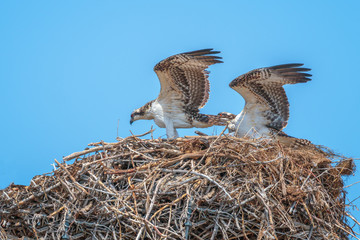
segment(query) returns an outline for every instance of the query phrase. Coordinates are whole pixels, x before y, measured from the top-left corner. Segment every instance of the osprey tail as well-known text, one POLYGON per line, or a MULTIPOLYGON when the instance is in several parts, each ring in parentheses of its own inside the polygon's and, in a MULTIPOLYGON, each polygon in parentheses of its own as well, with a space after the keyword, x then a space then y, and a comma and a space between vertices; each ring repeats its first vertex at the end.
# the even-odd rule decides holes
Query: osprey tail
POLYGON ((198 114, 196 118, 197 121, 209 124, 210 126, 214 125, 223 126, 227 125, 229 121, 230 121, 237 115, 222 115, 220 114, 216 115, 202 114, 198 114))
POLYGON ((280 130, 277 134, 276 132, 275 138, 281 143, 287 146, 294 147, 292 148, 310 147, 316 147, 310 141, 306 139, 302 139, 290 136, 285 133, 281 131, 280 130))

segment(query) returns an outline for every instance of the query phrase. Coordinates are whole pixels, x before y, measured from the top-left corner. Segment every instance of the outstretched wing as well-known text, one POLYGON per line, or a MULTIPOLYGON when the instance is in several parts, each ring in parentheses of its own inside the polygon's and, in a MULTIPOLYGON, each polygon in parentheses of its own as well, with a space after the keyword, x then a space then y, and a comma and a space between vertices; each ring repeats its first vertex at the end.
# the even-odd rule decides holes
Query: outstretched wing
POLYGON ((196 51, 187 52, 171 56, 160 62, 154 67, 154 69, 161 83, 161 90, 158 99, 171 102, 175 98, 181 98, 187 108, 198 109, 203 107, 206 103, 209 97, 210 86, 208 78, 209 72, 205 70, 211 65, 217 63, 222 63, 221 58, 213 55, 221 52, 217 51, 213 51, 213 49, 205 49, 196 51))
POLYGON ((282 86, 286 84, 290 84, 303 83, 311 80, 311 74, 305 72, 312 70, 308 68, 302 68, 303 64, 296 64, 288 64, 280 65, 264 68, 255 69, 245 74, 240 76, 232 81, 229 86, 242 95, 246 101, 246 105, 256 107, 252 110, 261 115, 268 120, 268 127, 270 127, 280 131, 286 126, 289 118, 289 103, 285 91, 282 86))

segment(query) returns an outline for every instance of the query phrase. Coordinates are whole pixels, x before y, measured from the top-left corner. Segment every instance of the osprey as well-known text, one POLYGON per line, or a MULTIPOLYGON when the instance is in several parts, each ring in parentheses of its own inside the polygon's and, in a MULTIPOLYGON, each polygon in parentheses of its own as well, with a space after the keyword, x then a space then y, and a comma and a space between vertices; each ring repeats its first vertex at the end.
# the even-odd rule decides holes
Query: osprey
MULTIPOLYGON (((233 89, 243 96, 245 100, 245 106, 241 113, 231 120, 228 127, 230 132, 234 132, 236 137, 242 137, 247 136, 252 138, 267 137, 276 138, 282 142, 297 143, 301 145, 307 145, 310 141, 291 137, 287 135, 282 131, 287 125, 289 117, 289 103, 283 85, 288 84, 304 83, 310 81, 311 74, 305 73, 312 69, 300 67, 304 64, 296 64, 288 64, 280 65, 264 68, 255 69, 234 79, 229 85, 233 89)), ((227 113, 220 113, 219 116, 226 116, 227 113)))
POLYGON ((214 49, 205 49, 196 51, 187 52, 171 56, 160 62, 153 68, 160 81, 161 87, 160 94, 156 99, 149 102, 140 108, 133 111, 131 115, 130 125, 137 120, 141 119, 154 120, 157 126, 162 128, 166 128, 166 133, 168 138, 178 138, 177 128, 193 128, 191 127, 204 128, 216 125, 226 125, 227 118, 216 115, 210 115, 199 113, 199 109, 205 105, 209 97, 210 86, 208 78, 209 72, 205 70, 211 65, 218 63, 222 63, 221 57, 212 55, 220 53, 219 51, 211 51, 214 49))

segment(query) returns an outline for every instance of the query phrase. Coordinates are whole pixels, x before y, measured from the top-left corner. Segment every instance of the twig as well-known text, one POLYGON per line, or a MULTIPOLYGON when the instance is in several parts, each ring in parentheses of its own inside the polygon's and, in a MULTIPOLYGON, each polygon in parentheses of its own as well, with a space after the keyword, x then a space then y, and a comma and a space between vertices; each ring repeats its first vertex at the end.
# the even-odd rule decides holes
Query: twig
POLYGON ((207 155, 215 144, 220 138, 224 133, 228 127, 228 124, 227 124, 220 134, 217 137, 210 145, 206 152, 205 153, 202 157, 200 161, 200 162, 203 161, 203 160, 207 155))
POLYGON ((142 170, 149 169, 159 164, 159 167, 166 167, 172 164, 188 158, 198 158, 203 156, 204 152, 205 151, 199 151, 201 152, 190 153, 181 155, 181 156, 165 160, 166 161, 161 161, 161 163, 158 163, 158 161, 151 162, 149 163, 136 168, 121 170, 123 169, 114 169, 108 170, 104 173, 109 174, 118 174, 131 173, 136 172, 142 170))
POLYGON ((12 209, 13 209, 22 205, 29 201, 34 200, 34 199, 39 197, 47 193, 60 186, 61 184, 60 182, 48 188, 45 191, 41 192, 37 193, 39 194, 34 194, 27 198, 19 202, 18 204, 11 207, 9 208, 12 209))
POLYGON ((188 240, 190 236, 189 233, 190 233, 190 229, 192 225, 191 221, 190 221, 192 213, 192 202, 193 200, 192 195, 189 200, 188 204, 187 221, 185 223, 185 239, 188 240))
POLYGON ((192 171, 182 170, 174 170, 162 169, 158 169, 164 172, 177 173, 189 173, 203 177, 207 179, 211 182, 213 183, 221 189, 222 189, 225 194, 227 195, 230 200, 234 200, 233 199, 230 194, 226 191, 224 187, 223 187, 218 183, 214 180, 212 179, 208 176, 204 174, 192 171))
POLYGON ((104 146, 98 146, 93 148, 78 152, 73 153, 63 158, 64 161, 68 161, 73 159, 90 153, 99 151, 103 150, 107 150, 113 148, 114 146, 122 144, 122 142, 127 140, 131 138, 136 138, 144 136, 156 130, 154 129, 152 129, 147 132, 143 134, 137 135, 133 135, 123 139, 120 139, 120 141, 115 143, 104 143, 104 146))
MULTIPOLYGON (((146 222, 147 221, 153 208, 154 204, 158 191, 160 185, 164 179, 163 177, 162 179, 160 179, 154 191, 154 194, 152 199, 151 202, 149 209, 148 208, 145 218, 146 222)), ((136 240, 139 240, 141 236, 144 229, 144 225, 140 230, 136 238, 136 240)), ((159 231, 160 235, 161 237, 162 235, 159 231)))
POLYGON ((63 158, 64 161, 68 161, 73 159, 90 153, 99 151, 106 150, 110 149, 117 145, 121 144, 121 142, 117 142, 119 143, 115 143, 107 145, 94 147, 93 148, 78 152, 73 153, 63 158))
POLYGON ((151 216, 150 221, 159 213, 163 210, 168 207, 170 207, 175 204, 181 200, 188 195, 187 194, 186 192, 185 194, 184 194, 180 197, 175 200, 171 203, 164 206, 154 213, 152 217, 151 216))
POLYGON ((355 219, 352 215, 346 212, 344 213, 350 218, 359 226, 360 226, 360 225, 359 221, 355 219))
POLYGON ((360 183, 360 181, 358 181, 356 182, 351 184, 344 187, 343 186, 344 190, 346 188, 348 188, 359 183, 360 183))
POLYGON ((76 180, 65 167, 61 164, 55 159, 55 162, 68 174, 70 178, 76 186, 82 190, 85 194, 89 195, 89 192, 84 189, 76 180))
POLYGON ((130 138, 130 137, 137 138, 147 135, 154 132, 156 129, 154 128, 153 130, 152 128, 147 132, 142 134, 136 135, 132 134, 132 132, 130 131, 132 135, 132 136, 126 138, 123 140, 130 138))
POLYGON ((219 222, 218 224, 219 216, 219 210, 216 216, 216 218, 214 222, 214 229, 210 240, 214 240, 217 234, 219 227, 219 222))

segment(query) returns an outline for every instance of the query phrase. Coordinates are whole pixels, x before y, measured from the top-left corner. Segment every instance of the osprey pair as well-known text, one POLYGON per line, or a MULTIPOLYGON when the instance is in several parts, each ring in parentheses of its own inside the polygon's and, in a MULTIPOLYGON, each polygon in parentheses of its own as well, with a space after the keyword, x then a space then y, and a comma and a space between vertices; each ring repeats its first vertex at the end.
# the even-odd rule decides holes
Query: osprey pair
POLYGON ((214 115, 203 114, 198 111, 208 102, 210 87, 207 68, 216 63, 222 63, 221 57, 213 55, 221 52, 210 49, 201 50, 174 55, 158 63, 154 69, 160 81, 161 87, 159 96, 154 100, 147 103, 142 107, 132 112, 130 123, 140 119, 153 119, 158 126, 166 129, 167 138, 178 138, 177 128, 204 128, 216 125, 228 125, 229 131, 239 138, 247 136, 253 138, 263 137, 290 138, 282 130, 287 124, 289 116, 289 103, 285 92, 282 86, 286 84, 292 84, 310 81, 311 74, 305 73, 311 69, 300 67, 304 64, 288 64, 256 69, 238 77, 230 83, 230 87, 242 95, 245 100, 245 106, 241 113, 237 115, 224 112, 214 115))

